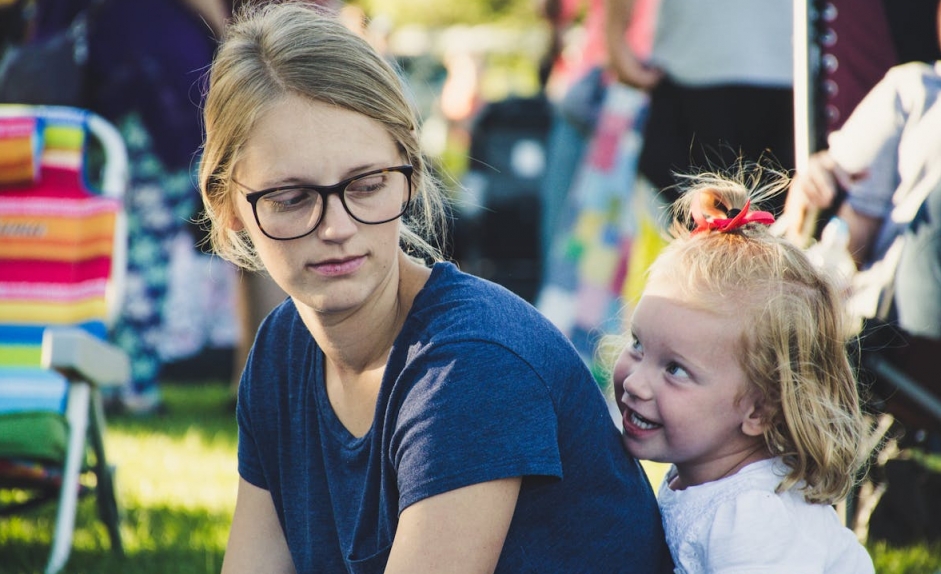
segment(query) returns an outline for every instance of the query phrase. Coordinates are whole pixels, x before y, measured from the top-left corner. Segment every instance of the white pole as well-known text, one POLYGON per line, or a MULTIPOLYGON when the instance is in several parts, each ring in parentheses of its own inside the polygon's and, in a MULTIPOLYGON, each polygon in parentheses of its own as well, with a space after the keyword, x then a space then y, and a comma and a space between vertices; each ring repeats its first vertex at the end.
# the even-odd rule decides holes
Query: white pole
POLYGON ((810 17, 809 3, 813 0, 793 0, 793 73, 795 156, 795 167, 798 172, 806 170, 808 159, 813 150, 811 128, 813 124, 811 115, 812 103, 811 69, 809 65, 810 45, 809 21, 810 17))

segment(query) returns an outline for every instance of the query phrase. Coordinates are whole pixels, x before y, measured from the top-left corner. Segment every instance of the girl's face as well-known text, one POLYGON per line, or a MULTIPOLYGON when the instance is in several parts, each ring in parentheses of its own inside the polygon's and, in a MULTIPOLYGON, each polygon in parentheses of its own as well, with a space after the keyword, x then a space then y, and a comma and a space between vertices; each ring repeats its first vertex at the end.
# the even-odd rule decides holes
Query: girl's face
MULTIPOLYGON (((249 234, 265 267, 275 281, 299 304, 305 305, 321 316, 351 313, 379 297, 379 293, 396 286, 399 248, 399 220, 377 225, 360 224, 345 211, 338 195, 328 196, 322 221, 310 235, 286 241, 270 239, 261 232, 245 193, 289 185, 332 185, 360 174, 405 163, 397 146, 381 124, 358 113, 289 94, 256 122, 235 172, 235 188, 236 229, 244 227, 249 234)), ((402 179, 394 193, 408 194, 407 183, 402 179)))
POLYGON ((616 396, 623 418, 623 442, 627 450, 638 458, 675 464, 683 486, 689 486, 718 479, 738 469, 736 465, 762 445, 762 428, 754 392, 745 392, 750 387, 739 357, 744 320, 731 313, 723 314, 695 309, 666 281, 650 283, 634 311, 630 342, 617 361, 614 373, 616 396))

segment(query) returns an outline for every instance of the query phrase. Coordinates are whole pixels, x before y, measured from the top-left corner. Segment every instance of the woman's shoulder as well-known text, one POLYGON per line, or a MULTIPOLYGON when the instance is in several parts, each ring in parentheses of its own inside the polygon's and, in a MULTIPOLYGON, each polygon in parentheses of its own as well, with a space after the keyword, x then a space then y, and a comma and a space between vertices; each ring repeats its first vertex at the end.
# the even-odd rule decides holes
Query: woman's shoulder
POLYGON ((881 84, 888 86, 891 90, 898 94, 904 108, 917 107, 927 105, 936 98, 941 90, 941 61, 931 64, 919 61, 913 61, 894 66, 886 74, 881 84))
POLYGON ((905 83, 924 78, 937 78, 941 69, 941 62, 930 63, 919 61, 911 61, 894 66, 886 72, 886 78, 890 78, 893 82, 905 83))
POLYGON ((502 286, 460 270, 452 263, 438 263, 433 267, 431 276, 425 286, 415 299, 410 319, 414 322, 441 332, 477 332, 488 333, 496 337, 526 330, 530 330, 530 335, 555 331, 551 325, 531 304, 502 286))
POLYGON ((499 353, 517 356, 537 369, 543 369, 552 364, 558 367, 564 364, 583 365, 571 343, 556 327, 528 302, 501 286, 461 271, 452 263, 439 263, 433 268, 431 277, 416 298, 400 337, 400 342, 414 351, 418 349, 429 352, 439 349, 473 346, 485 346, 499 353))
POLYGON ((463 271, 453 262, 446 261, 433 264, 430 277, 420 295, 429 299, 444 298, 450 301, 472 300, 479 302, 480 298, 492 299, 499 303, 505 303, 509 301, 526 302, 501 285, 463 271))
POLYGON ((283 301, 274 307, 262 321, 259 327, 259 331, 277 331, 294 328, 297 323, 302 323, 300 316, 293 301, 290 297, 286 297, 283 301))
POLYGON ((272 353, 276 356, 300 351, 305 353, 308 346, 315 344, 306 327, 292 299, 287 298, 277 306, 261 321, 253 342, 253 354, 261 353, 267 356, 272 353))

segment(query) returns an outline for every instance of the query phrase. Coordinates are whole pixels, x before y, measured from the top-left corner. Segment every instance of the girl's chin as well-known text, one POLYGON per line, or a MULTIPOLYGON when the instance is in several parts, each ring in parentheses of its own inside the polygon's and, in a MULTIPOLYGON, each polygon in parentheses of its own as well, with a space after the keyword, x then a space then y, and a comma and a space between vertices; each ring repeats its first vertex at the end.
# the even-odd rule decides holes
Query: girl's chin
POLYGON ((636 458, 644 460, 654 460, 652 458, 655 454, 646 449, 634 438, 627 434, 622 434, 621 439, 622 445, 627 453, 636 458))

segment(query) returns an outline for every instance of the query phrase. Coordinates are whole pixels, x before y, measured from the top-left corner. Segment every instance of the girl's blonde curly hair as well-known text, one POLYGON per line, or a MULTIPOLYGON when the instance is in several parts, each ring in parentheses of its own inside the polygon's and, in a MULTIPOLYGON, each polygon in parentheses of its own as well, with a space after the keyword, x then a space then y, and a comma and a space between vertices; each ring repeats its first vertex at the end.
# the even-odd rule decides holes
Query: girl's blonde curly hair
POLYGON ((709 172, 685 178, 684 192, 674 206, 673 240, 650 268, 649 276, 681 288, 694 306, 720 313, 733 313, 745 318, 740 350, 741 366, 761 397, 760 404, 768 426, 763 437, 771 455, 782 457, 791 470, 778 487, 779 492, 798 486, 810 503, 833 503, 848 494, 868 456, 861 448, 866 427, 854 374, 847 353, 842 302, 826 271, 814 267, 803 251, 784 238, 772 234, 765 223, 743 221, 741 225, 726 231, 701 227, 704 220, 729 220, 752 204, 751 209, 788 187, 788 179, 782 175, 763 185, 757 171, 748 176, 744 168, 733 176, 709 172))

